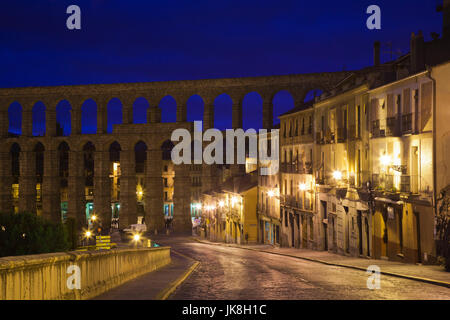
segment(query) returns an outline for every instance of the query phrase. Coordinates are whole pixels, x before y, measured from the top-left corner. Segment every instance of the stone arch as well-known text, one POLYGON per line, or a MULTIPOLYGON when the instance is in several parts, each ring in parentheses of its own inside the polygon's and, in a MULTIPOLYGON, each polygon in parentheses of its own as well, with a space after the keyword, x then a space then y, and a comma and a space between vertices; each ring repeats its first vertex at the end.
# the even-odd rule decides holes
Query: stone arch
POLYGON ((46 130, 46 106, 42 101, 38 101, 33 105, 32 110, 32 135, 35 136, 45 136, 46 130))
POLYGON ((22 113, 23 109, 21 104, 19 102, 15 101, 9 105, 8 110, 8 118, 9 122, 8 131, 10 135, 17 136, 22 134, 22 118, 23 120, 22 113))
POLYGON ((114 124, 122 124, 123 122, 123 111, 124 109, 122 101, 118 98, 116 97, 111 99, 110 99, 108 103, 107 104, 107 133, 112 133, 114 124))
POLYGON ((161 110, 161 122, 176 122, 177 120, 177 102, 174 97, 170 95, 167 95, 160 100, 158 105, 161 110))
POLYGON ((56 110, 56 136, 69 136, 71 133, 71 117, 72 117, 71 113, 72 107, 69 101, 65 99, 63 99, 57 103, 55 110, 56 110))
POLYGON ((136 124, 143 124, 148 122, 147 116, 148 110, 150 106, 149 102, 146 98, 141 96, 141 97, 136 98, 134 102, 133 103, 133 123, 136 124))
POLYGON ((257 91, 253 91, 246 94, 243 98, 242 102, 242 106, 243 114, 252 114, 252 121, 244 120, 247 118, 243 115, 243 129, 245 130, 251 128, 258 129, 262 127, 263 119, 262 108, 263 110, 263 98, 260 93, 256 92, 257 91))
POLYGON ((96 102, 91 98, 85 100, 82 104, 81 109, 81 133, 84 134, 93 134, 97 133, 97 114, 98 106, 96 102))

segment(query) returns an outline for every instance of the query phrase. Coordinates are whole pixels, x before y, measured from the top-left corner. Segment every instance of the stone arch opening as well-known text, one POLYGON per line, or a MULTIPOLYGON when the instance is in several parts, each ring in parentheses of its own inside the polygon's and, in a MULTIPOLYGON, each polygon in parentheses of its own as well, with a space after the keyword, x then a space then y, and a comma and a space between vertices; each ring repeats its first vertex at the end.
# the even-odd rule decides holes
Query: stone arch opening
POLYGON ((42 198, 42 192, 44 169, 44 155, 45 149, 42 143, 38 142, 35 146, 33 151, 35 152, 35 163, 36 185, 36 204, 37 214, 40 215, 42 214, 42 205, 43 207, 42 198))
POLYGON ((173 142, 170 140, 166 140, 162 143, 161 147, 162 153, 162 160, 171 160, 171 152, 174 146, 173 142))
POLYGON ((16 102, 12 102, 14 103, 11 103, 8 109, 8 118, 9 122, 8 131, 10 136, 18 136, 22 134, 22 113, 23 109, 20 103, 16 102))
POLYGON ((187 100, 186 104, 187 120, 188 122, 199 121, 203 121, 204 102, 202 97, 200 95, 196 94, 194 95, 193 95, 187 100))
POLYGON ((139 97, 134 101, 133 106, 133 123, 136 124, 142 124, 147 123, 147 114, 149 106, 149 104, 148 100, 143 97, 139 97))
POLYGON ((277 118, 281 115, 287 112, 295 107, 295 104, 294 99, 292 95, 289 91, 285 90, 282 90, 277 92, 274 96, 272 100, 273 110, 273 125, 278 125, 281 121, 277 118))
POLYGON ((122 149, 120 145, 116 140, 110 144, 108 151, 109 151, 109 162, 111 181, 111 193, 112 217, 115 219, 120 218, 120 210, 121 206, 120 199, 120 181, 121 175, 120 156, 122 149))
POLYGON ((303 102, 306 103, 314 101, 315 98, 320 96, 323 92, 323 90, 321 89, 316 88, 316 89, 309 90, 305 95, 303 102))
POLYGON ((42 101, 37 101, 34 105, 32 109, 32 135, 35 136, 45 136, 46 130, 46 107, 42 101))
POLYGON ((116 98, 113 98, 108 102, 107 107, 107 133, 112 133, 114 124, 122 124, 123 122, 123 105, 120 99, 116 98))
POLYGON ((247 93, 243 99, 242 103, 243 117, 243 129, 246 130, 253 127, 256 131, 262 127, 263 117, 262 109, 263 107, 263 100, 261 96, 258 92, 252 91, 254 92, 247 93))
POLYGON ((13 143, 10 149, 11 169, 11 178, 12 176, 11 186, 12 190, 13 209, 16 214, 19 210, 18 204, 19 198, 19 189, 20 167, 20 158, 21 148, 18 143, 13 143))
POLYGON ((84 144, 82 149, 83 153, 84 179, 84 189, 86 190, 85 195, 85 205, 86 221, 90 220, 94 210, 93 198, 94 196, 94 180, 95 174, 94 170, 95 166, 95 153, 96 149, 94 144, 90 140, 84 144))
POLYGON ((215 128, 221 130, 232 129, 232 108, 233 102, 231 97, 228 94, 224 93, 216 97, 214 101, 214 120, 215 128))
POLYGON ((57 104, 56 109, 56 136, 69 136, 71 133, 71 109, 72 109, 71 105, 68 100, 62 100, 57 104))
POLYGON ((135 157, 136 188, 137 208, 137 216, 145 217, 144 195, 145 183, 146 170, 147 152, 148 148, 146 143, 141 140, 136 143, 134 147, 135 157))
POLYGON ((64 141, 59 144, 58 149, 58 156, 59 178, 59 184, 60 188, 59 190, 60 194, 61 212, 62 219, 64 220, 67 218, 69 190, 68 189, 69 167, 69 155, 70 149, 68 143, 64 141))
POLYGON ((36 165, 35 166, 36 174, 38 183, 42 183, 42 179, 44 174, 44 155, 45 149, 44 145, 40 142, 38 142, 35 146, 33 151, 35 152, 36 165))
POLYGON ((167 229, 171 229, 171 224, 174 214, 174 180, 175 174, 173 164, 171 160, 171 152, 174 146, 173 142, 171 140, 167 140, 162 143, 161 147, 162 153, 162 172, 163 188, 162 192, 163 200, 163 211, 165 224, 167 229))
POLYGON ((97 110, 98 106, 94 100, 90 98, 85 101, 82 105, 81 110, 81 133, 84 134, 93 134, 97 133, 97 110))
POLYGON ((134 148, 135 152, 135 162, 136 166, 135 171, 137 174, 141 174, 145 173, 145 163, 147 159, 147 151, 148 149, 146 143, 141 140, 136 143, 134 148))
POLYGON ((161 99, 158 105, 161 110, 161 122, 167 123, 172 122, 176 122, 177 118, 177 103, 175 99, 172 96, 168 95, 161 99))

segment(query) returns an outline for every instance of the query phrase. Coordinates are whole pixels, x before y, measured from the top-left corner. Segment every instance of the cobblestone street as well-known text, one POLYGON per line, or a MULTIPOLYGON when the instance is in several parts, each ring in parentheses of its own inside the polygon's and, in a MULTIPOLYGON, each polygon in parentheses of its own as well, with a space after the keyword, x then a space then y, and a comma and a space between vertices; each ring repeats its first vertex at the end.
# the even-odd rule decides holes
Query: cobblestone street
POLYGON ((190 240, 178 238, 170 240, 161 240, 161 244, 170 245, 174 250, 201 262, 199 266, 171 297, 173 299, 291 299, 450 299, 450 289, 434 285, 411 280, 381 275, 381 290, 368 290, 367 285, 368 275, 363 271, 333 266, 260 252, 201 243, 190 240))

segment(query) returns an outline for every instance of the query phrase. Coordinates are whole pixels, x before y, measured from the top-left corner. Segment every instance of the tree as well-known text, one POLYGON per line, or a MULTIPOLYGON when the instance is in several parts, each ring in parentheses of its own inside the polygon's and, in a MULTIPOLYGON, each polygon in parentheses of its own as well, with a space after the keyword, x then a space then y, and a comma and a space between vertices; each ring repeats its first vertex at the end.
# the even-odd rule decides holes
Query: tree
POLYGON ((437 247, 437 252, 438 256, 442 256, 445 260, 445 265, 446 271, 450 271, 450 206, 450 185, 441 190, 439 198, 437 199, 438 209, 438 213, 436 217, 436 234, 438 242, 437 247))

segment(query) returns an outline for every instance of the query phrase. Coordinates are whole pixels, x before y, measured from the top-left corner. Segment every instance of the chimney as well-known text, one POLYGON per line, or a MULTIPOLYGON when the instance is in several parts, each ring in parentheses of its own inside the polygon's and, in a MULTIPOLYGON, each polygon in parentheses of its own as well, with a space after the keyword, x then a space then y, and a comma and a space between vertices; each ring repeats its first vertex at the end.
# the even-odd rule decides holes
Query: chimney
POLYGON ((443 3, 442 11, 443 13, 443 38, 448 39, 450 38, 450 0, 444 0, 443 3))
POLYGON ((380 42, 378 41, 377 40, 374 44, 374 64, 375 66, 379 66, 380 64, 380 42))
POLYGON ((438 4, 436 11, 438 12, 442 12, 443 14, 443 38, 445 39, 449 39, 450 37, 450 0, 443 0, 442 4, 438 4))
POLYGON ((417 36, 413 33, 411 34, 410 49, 410 65, 411 73, 414 74, 421 71, 425 69, 425 44, 423 34, 420 30, 417 36))

